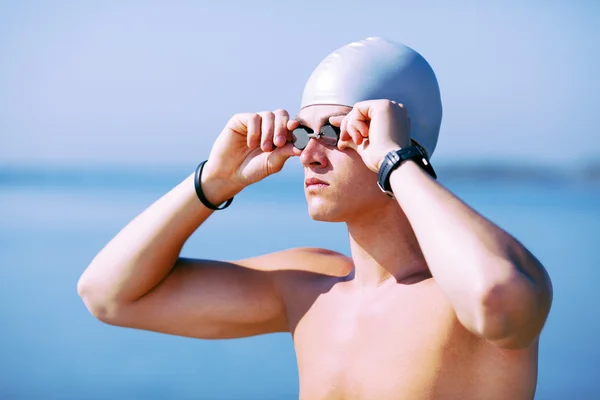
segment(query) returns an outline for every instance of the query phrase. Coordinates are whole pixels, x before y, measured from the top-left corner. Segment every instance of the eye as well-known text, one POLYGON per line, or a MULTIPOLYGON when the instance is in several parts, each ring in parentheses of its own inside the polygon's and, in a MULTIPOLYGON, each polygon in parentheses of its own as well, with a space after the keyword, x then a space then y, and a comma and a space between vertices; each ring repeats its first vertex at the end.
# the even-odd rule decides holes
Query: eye
POLYGON ((336 146, 338 141, 340 132, 339 128, 329 124, 322 125, 320 132, 320 137, 326 145, 332 146, 336 146))
POLYGON ((293 130, 292 135, 292 142, 294 146, 300 149, 304 149, 308 143, 308 142, 313 131, 309 128, 301 126, 293 130))

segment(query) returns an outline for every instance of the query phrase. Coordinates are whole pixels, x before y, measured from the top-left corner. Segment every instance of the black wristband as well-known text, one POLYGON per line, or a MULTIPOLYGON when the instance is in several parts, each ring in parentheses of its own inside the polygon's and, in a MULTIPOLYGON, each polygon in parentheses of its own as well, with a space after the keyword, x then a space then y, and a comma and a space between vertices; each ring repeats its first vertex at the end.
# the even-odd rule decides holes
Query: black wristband
POLYGON ((434 179, 438 178, 426 155, 422 149, 419 146, 414 145, 394 151, 390 151, 385 157, 381 164, 378 174, 378 185, 382 191, 394 199, 393 191, 390 184, 390 180, 391 172, 397 168, 401 163, 407 160, 413 160, 434 179))
POLYGON ((225 202, 225 205, 219 208, 210 203, 206 198, 202 190, 201 183, 201 175, 204 165, 207 161, 207 159, 198 165, 195 172, 194 183, 196 193, 199 199, 203 205, 212 210, 222 210, 228 207, 233 201, 233 197, 229 199, 225 202))

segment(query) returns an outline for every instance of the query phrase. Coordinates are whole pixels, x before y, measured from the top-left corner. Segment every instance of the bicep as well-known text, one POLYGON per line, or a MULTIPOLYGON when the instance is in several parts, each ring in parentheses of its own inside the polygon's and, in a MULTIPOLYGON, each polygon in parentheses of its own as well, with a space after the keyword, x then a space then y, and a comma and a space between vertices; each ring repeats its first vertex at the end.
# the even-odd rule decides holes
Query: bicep
POLYGON ((243 337, 266 333, 287 331, 285 307, 274 285, 273 272, 265 270, 252 269, 232 262, 226 262, 180 258, 170 273, 153 290, 134 302, 122 307, 112 320, 106 322, 116 325, 182 336, 211 339, 243 337))

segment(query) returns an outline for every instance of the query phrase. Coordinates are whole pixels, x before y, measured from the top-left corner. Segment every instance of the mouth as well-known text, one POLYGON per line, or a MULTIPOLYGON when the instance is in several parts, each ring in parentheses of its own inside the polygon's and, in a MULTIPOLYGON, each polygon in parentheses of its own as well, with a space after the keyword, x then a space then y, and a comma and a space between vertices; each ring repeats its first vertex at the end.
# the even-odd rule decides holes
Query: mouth
POLYGON ((321 180, 316 178, 310 178, 305 180, 305 186, 306 188, 316 186, 328 186, 329 184, 324 181, 321 180))

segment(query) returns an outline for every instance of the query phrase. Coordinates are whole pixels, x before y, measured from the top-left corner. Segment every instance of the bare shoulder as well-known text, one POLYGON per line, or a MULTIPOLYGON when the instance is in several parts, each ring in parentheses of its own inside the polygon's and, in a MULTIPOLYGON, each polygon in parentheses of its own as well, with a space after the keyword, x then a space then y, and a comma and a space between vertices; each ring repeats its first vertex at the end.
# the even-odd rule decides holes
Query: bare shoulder
POLYGON ((293 333, 299 321, 312 307, 320 296, 331 291, 334 286, 345 281, 353 269, 353 262, 351 258, 341 253, 326 249, 314 247, 302 247, 280 251, 266 255, 271 261, 260 260, 263 256, 245 261, 245 265, 250 268, 254 266, 273 266, 272 278, 273 286, 285 309, 287 329, 293 333))
MULTIPOLYGON (((297 247, 278 251, 238 261, 235 262, 247 268, 267 271, 281 271, 298 272, 298 276, 315 277, 319 275, 336 276, 340 277, 348 275, 352 269, 352 262, 351 258, 341 253, 331 250, 314 247, 297 247)), ((290 276, 294 274, 284 274, 290 276)))
POLYGON ((280 296, 286 303, 295 302, 305 297, 311 298, 314 290, 321 290, 325 286, 329 287, 339 282, 349 275, 353 268, 353 263, 351 258, 341 253, 323 248, 311 247, 298 247, 278 251, 242 260, 236 261, 237 264, 250 269, 269 271, 275 288, 280 296))

